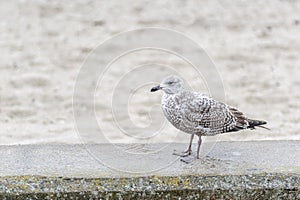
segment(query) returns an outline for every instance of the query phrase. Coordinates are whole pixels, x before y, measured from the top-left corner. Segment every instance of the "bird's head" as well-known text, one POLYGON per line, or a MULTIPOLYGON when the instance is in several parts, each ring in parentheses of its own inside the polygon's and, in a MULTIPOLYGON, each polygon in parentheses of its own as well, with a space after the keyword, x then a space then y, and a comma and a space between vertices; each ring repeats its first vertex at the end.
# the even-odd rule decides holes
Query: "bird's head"
POLYGON ((151 87, 151 92, 154 92, 158 90, 163 90, 165 93, 170 94, 174 94, 179 92, 183 90, 184 88, 184 84, 183 80, 179 77, 175 75, 171 75, 167 77, 163 79, 163 80, 159 85, 152 88, 151 87))

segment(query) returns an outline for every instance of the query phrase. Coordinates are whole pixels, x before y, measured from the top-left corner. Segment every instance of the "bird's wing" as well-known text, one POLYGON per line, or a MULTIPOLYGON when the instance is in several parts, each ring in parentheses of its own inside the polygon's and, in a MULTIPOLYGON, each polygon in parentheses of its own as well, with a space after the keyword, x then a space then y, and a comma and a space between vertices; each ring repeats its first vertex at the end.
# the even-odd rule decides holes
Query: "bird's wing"
POLYGON ((181 103, 183 108, 182 111, 182 115, 185 121, 189 126, 193 126, 196 130, 199 129, 199 132, 205 131, 209 134, 215 134, 233 131, 244 128, 244 125, 247 121, 245 116, 241 112, 236 109, 229 106, 221 102, 219 102, 205 95, 194 92, 190 92, 185 94, 185 101, 181 103))

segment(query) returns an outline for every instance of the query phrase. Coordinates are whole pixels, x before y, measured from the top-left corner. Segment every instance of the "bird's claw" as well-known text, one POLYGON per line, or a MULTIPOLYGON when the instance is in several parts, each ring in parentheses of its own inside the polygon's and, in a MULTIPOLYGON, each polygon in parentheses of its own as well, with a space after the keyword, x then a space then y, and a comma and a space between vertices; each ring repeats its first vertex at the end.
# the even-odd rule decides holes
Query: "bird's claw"
POLYGON ((185 163, 188 164, 194 161, 195 161, 195 157, 187 157, 186 158, 182 158, 179 160, 185 163))
POLYGON ((180 153, 173 152, 173 155, 176 155, 182 157, 186 157, 192 154, 190 153, 193 151, 189 150, 185 150, 187 151, 182 151, 184 152, 180 153))

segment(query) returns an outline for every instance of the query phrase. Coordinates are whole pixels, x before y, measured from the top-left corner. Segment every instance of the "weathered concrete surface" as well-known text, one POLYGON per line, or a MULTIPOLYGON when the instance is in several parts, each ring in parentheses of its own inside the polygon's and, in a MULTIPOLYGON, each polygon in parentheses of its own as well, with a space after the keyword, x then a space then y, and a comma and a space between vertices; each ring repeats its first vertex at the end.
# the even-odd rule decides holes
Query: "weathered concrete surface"
POLYGON ((181 150, 185 148, 187 144, 174 144, 170 145, 160 144, 144 145, 121 145, 121 149, 114 146, 105 144, 85 145, 37 145, 15 146, 0 146, 0 199, 7 198, 21 199, 28 198, 47 198, 54 199, 58 197, 69 199, 74 198, 84 199, 91 198, 132 198, 136 199, 145 198, 151 199, 170 198, 196 198, 251 199, 261 197, 268 199, 273 198, 300 199, 300 141, 265 141, 263 142, 219 142, 215 144, 204 143, 202 150, 203 157, 188 164, 181 162, 176 156, 172 155, 174 149, 181 150), (157 149, 165 145, 163 150, 155 152, 147 152, 146 149, 157 149), (146 153, 132 154, 136 151, 146 153), (161 170, 156 168, 162 164, 161 170))

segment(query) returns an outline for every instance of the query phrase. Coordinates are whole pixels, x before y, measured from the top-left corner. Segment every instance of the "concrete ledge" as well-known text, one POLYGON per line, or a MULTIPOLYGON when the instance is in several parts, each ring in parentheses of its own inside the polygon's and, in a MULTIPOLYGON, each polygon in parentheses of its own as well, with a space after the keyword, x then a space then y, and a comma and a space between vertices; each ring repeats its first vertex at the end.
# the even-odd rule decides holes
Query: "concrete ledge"
MULTIPOLYGON (((190 199, 200 198, 209 199, 276 199, 280 198, 287 199, 300 199, 300 141, 265 141, 263 142, 219 142, 215 145, 205 143, 202 148, 211 150, 200 159, 188 164, 183 163, 170 153, 175 149, 183 149, 187 144, 175 144, 167 146, 162 152, 155 152, 151 155, 143 155, 144 160, 130 160, 124 164, 121 158, 128 159, 132 153, 120 152, 111 145, 100 144, 96 145, 36 145, 14 146, 0 146, 0 199, 10 198, 17 199, 54 199, 58 198, 67 199, 86 199, 91 198, 120 199, 171 199, 175 198, 190 199), (127 173, 123 171, 117 171, 107 166, 105 162, 109 160, 111 164, 118 164, 129 168, 134 166, 137 171, 149 165, 164 163, 169 157, 176 160, 160 170, 148 172, 144 174, 138 173, 127 173), (91 150, 110 156, 100 162, 91 154, 91 150), (129 162, 134 162, 135 166, 129 162)), ((165 144, 153 144, 153 147, 158 148, 165 144)), ((132 149, 132 145, 122 145, 126 147, 132 149)))
POLYGON ((57 198, 74 199, 96 199, 94 198, 108 199, 178 199, 179 197, 183 199, 269 199, 300 199, 300 176, 297 174, 290 174, 286 175, 280 174, 257 174, 255 175, 207 176, 198 175, 169 177, 152 176, 146 177, 118 178, 70 178, 48 177, 32 176, 10 177, 4 177, 0 178, 0 198, 27 199, 27 198, 36 199, 53 199, 57 198))

